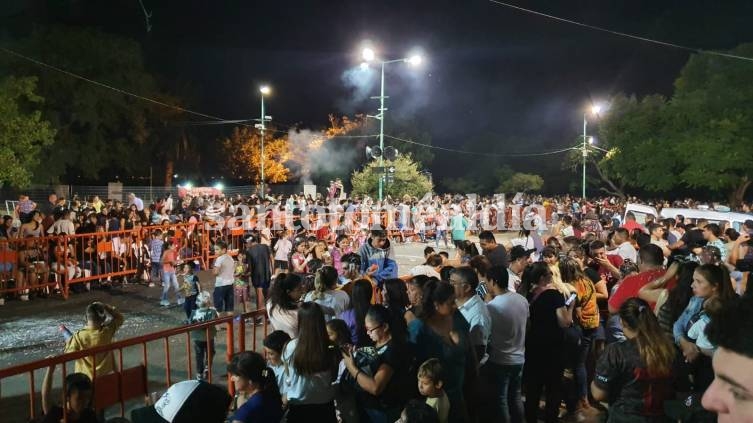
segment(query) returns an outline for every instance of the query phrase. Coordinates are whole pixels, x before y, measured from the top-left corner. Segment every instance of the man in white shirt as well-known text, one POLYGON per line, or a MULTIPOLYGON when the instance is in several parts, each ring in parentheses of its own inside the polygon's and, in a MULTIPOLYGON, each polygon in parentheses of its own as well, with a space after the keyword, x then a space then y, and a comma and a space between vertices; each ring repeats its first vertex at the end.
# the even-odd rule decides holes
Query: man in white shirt
POLYGON ((216 277, 215 288, 213 292, 213 298, 215 307, 219 313, 226 313, 226 315, 232 315, 234 311, 234 293, 233 288, 234 278, 235 262, 232 256, 227 253, 227 244, 221 240, 214 245, 215 253, 220 255, 215 260, 213 269, 213 273, 216 277))
POLYGON ((624 228, 617 228, 613 236, 613 240, 615 245, 617 245, 617 249, 610 253, 618 255, 624 260, 630 259, 633 263, 637 263, 637 250, 635 249, 630 241, 629 234, 628 230, 624 228))
POLYGON ((75 235, 75 227, 72 221, 70 220, 71 212, 69 209, 63 210, 62 216, 51 225, 47 230, 47 234, 54 235, 59 235, 63 234, 68 235, 75 235))
POLYGON ((508 283, 510 291, 517 292, 521 283, 521 276, 526 267, 532 262, 531 255, 536 249, 527 249, 523 246, 517 245, 510 250, 509 264, 507 268, 508 276, 508 283))
POLYGON ((129 208, 131 204, 132 205, 136 205, 137 209, 137 211, 143 211, 144 207, 143 200, 137 197, 134 193, 130 193, 129 196, 129 208))
POLYGON ((459 310, 470 325, 469 336, 470 341, 476 352, 480 364, 484 364, 488 358, 486 348, 490 338, 492 328, 490 316, 485 303, 476 293, 479 282, 476 272, 471 268, 467 266, 462 266, 453 270, 450 275, 450 282, 454 288, 456 297, 456 302, 459 310))

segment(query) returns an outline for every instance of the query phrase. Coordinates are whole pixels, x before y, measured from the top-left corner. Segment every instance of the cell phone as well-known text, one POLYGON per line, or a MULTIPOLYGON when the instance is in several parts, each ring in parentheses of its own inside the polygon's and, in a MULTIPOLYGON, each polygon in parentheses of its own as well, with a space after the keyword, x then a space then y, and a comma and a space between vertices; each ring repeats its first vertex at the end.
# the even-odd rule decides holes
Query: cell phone
POLYGON ((488 294, 488 290, 485 283, 483 283, 483 282, 478 285, 478 289, 479 293, 482 298, 487 296, 486 295, 488 294))
POLYGON ((577 297, 577 295, 574 291, 573 294, 572 292, 567 300, 566 299, 565 306, 568 307, 569 307, 577 297))

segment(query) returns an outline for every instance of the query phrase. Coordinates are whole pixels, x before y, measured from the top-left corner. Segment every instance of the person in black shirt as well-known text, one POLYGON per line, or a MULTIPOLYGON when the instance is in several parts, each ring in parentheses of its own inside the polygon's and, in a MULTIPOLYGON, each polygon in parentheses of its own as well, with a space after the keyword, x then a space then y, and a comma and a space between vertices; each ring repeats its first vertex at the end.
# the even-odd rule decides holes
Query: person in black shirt
POLYGON ((53 405, 51 396, 52 380, 55 366, 53 365, 48 368, 43 381, 42 394, 42 407, 45 414, 41 421, 43 423, 58 423, 64 420, 64 413, 66 413, 66 422, 87 423, 97 423, 98 421, 95 411, 92 407, 93 389, 93 385, 91 379, 86 375, 82 373, 72 373, 67 375, 65 379, 65 390, 66 396, 64 406, 57 405, 53 405))
POLYGON ((490 231, 482 231, 479 235, 479 243, 484 254, 493 266, 500 266, 506 268, 508 265, 508 257, 507 252, 504 246, 497 243, 493 233, 490 231))
POLYGON ((261 309, 264 306, 267 296, 272 274, 273 262, 269 247, 263 244, 259 243, 259 237, 258 233, 253 233, 248 238, 248 247, 245 253, 246 257, 246 262, 249 266, 251 277, 251 284, 256 288, 257 300, 257 308, 261 309))

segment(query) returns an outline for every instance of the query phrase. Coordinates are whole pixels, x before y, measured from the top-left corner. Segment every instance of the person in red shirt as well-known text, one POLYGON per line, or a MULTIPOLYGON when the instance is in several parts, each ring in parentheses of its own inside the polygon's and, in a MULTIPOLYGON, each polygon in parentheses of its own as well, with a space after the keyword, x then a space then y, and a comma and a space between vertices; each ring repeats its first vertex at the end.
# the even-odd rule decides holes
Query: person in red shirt
MULTIPOLYGON (((619 285, 613 295, 609 298, 608 307, 610 314, 616 314, 624 302, 631 297, 638 297, 638 291, 645 285, 653 280, 663 276, 666 271, 663 266, 663 254, 661 248, 653 244, 648 244, 640 249, 639 254, 640 263, 639 266, 640 273, 636 275, 626 277, 619 285)), ((671 290, 675 283, 675 279, 668 281, 667 288, 671 290)), ((652 310, 656 304, 650 303, 650 307, 652 310)))
POLYGON ((649 234, 645 227, 637 222, 634 213, 628 212, 625 217, 625 222, 621 227, 627 229, 629 233, 632 233, 634 229, 639 229, 643 232, 649 234))

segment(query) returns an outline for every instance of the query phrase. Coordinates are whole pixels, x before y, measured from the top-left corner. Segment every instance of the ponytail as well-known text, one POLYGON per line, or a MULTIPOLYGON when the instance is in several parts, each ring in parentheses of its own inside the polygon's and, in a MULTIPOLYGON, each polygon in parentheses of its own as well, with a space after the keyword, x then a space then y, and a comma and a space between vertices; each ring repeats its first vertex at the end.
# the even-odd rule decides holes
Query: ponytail
POLYGON ((324 298, 325 291, 331 288, 336 284, 338 275, 336 270, 331 266, 324 266, 317 270, 314 280, 314 290, 312 293, 312 299, 316 300, 324 298))
POLYGON ((251 351, 244 351, 234 355, 227 367, 228 373, 240 376, 259 386, 262 392, 265 401, 272 401, 277 404, 281 404, 281 397, 279 388, 274 371, 267 365, 263 357, 259 353, 251 351))
POLYGON ((619 314, 624 326, 636 332, 636 341, 641 359, 647 371, 650 376, 665 376, 671 374, 675 353, 674 345, 664 333, 650 307, 646 301, 636 298, 630 298, 620 307, 619 314))

